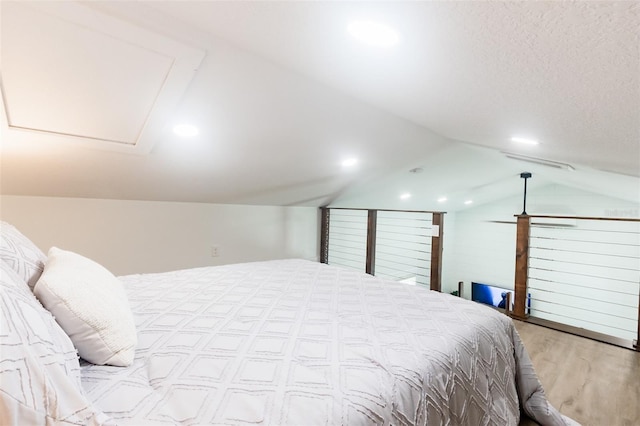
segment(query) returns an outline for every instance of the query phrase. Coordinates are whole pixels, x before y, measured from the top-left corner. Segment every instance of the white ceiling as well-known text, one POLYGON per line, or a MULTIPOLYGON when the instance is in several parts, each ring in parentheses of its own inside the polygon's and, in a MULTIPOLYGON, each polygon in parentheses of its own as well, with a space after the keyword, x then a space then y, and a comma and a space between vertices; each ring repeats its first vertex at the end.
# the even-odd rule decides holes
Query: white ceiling
MULTIPOLYGON (((18 138, 6 122, 2 139, 1 190, 5 194, 234 203, 321 205, 326 203, 388 206, 397 204, 398 191, 412 190, 411 208, 437 209, 437 194, 455 194, 460 200, 474 194, 482 203, 521 190, 520 170, 534 171, 532 182, 557 182, 640 202, 640 5, 634 2, 212 2, 177 1, 171 2, 92 2, 73 7, 123 26, 118 37, 136 45, 142 31, 195 52, 206 52, 188 87, 166 104, 162 122, 146 123, 153 137, 148 154, 138 155, 64 143, 23 131, 18 138), (394 27, 401 34, 400 44, 387 50, 363 46, 349 36, 345 28, 352 19, 374 19, 394 27), (500 149, 572 164, 577 172, 535 167, 503 158, 500 149), (201 128, 198 137, 181 140, 170 132, 173 125, 187 120, 201 128), (514 135, 536 137, 542 144, 536 147, 518 147, 509 140, 514 135), (361 159, 355 170, 343 171, 340 161, 351 155, 361 159), (425 169, 420 175, 407 173, 413 166, 425 169)), ((78 42, 84 49, 48 45, 50 57, 15 44, 21 27, 7 17, 16 4, 4 1, 0 4, 2 45, 0 54, 4 104, 8 111, 17 111, 19 99, 23 120, 43 119, 49 127, 64 121, 93 138, 133 138, 140 122, 126 117, 144 117, 154 105, 148 102, 163 57, 151 53, 128 60, 121 49, 98 43, 78 42), (49 84, 50 97, 33 88, 30 103, 11 96, 14 87, 31 88, 40 86, 49 67, 62 77, 49 84), (118 92, 121 107, 103 103, 98 90, 102 83, 118 92), (84 62, 89 70, 72 85, 67 79, 84 62), (118 87, 115 74, 128 82, 118 87)), ((46 4, 29 2, 20 19, 40 19, 46 4)), ((49 40, 65 36, 70 28, 47 26, 49 40)), ((93 19, 82 24, 95 35, 101 31, 93 19)))

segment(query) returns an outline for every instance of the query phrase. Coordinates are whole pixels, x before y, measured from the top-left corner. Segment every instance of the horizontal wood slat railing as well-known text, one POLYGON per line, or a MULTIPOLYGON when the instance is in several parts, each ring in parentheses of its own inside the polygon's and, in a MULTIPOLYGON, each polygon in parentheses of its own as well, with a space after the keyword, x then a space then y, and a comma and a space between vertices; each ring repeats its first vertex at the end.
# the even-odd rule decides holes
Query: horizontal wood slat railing
POLYGON ((514 305, 511 317, 589 338, 640 351, 640 235, 640 219, 541 215, 517 215, 517 225, 514 305))
POLYGON ((432 290, 441 291, 442 248, 444 212, 404 210, 336 208, 321 207, 320 262, 334 264, 360 269, 369 274, 400 280, 404 275, 411 275, 416 283, 429 285, 432 290))

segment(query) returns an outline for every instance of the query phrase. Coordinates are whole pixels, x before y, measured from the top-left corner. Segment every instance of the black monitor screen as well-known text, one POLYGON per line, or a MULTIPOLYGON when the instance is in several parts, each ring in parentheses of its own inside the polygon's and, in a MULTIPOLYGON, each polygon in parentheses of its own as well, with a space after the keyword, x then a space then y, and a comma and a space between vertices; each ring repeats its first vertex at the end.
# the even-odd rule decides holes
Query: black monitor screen
MULTIPOLYGON (((506 294, 511 292, 511 310, 513 310, 515 299, 515 295, 513 290, 506 289, 481 283, 472 282, 472 300, 492 306, 500 308, 505 308, 506 302, 506 294)), ((531 302, 529 293, 527 306, 528 304, 527 313, 531 302)))

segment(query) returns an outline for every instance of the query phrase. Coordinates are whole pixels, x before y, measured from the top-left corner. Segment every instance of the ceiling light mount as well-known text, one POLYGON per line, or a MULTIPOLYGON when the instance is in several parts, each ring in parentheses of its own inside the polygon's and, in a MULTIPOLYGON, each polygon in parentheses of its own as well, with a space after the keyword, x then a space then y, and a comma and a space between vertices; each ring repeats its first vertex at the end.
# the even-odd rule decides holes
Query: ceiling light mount
POLYGON ((398 43, 399 37, 397 33, 391 28, 383 24, 374 21, 366 20, 352 21, 348 26, 348 30, 350 34, 360 41, 366 44, 377 47, 390 47, 398 43))
POLYGON ((523 207, 523 211, 520 215, 527 215, 526 210, 527 189, 527 180, 533 176, 530 172, 522 172, 521 174, 520 172, 520 177, 524 179, 524 194, 523 207))
POLYGON ((180 124, 173 127, 173 132, 180 137, 184 137, 187 138, 196 136, 200 133, 199 132, 198 128, 192 125, 188 124, 180 124))
POLYGON ((358 159, 354 157, 350 158, 348 158, 343 160, 341 164, 342 164, 343 167, 348 168, 355 166, 358 162, 358 159))
POLYGON ((539 145, 539 142, 536 140, 531 138, 519 137, 512 137, 511 140, 513 142, 525 145, 529 145, 534 146, 539 145))

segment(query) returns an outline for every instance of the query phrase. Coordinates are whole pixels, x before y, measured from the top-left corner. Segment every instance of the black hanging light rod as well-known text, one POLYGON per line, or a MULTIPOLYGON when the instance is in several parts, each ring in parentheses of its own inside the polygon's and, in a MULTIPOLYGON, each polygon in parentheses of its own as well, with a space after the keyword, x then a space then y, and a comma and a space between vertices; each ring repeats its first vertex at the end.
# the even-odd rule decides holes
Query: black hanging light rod
POLYGON ((527 215, 526 210, 527 190, 527 180, 533 176, 530 172, 521 172, 520 177, 524 179, 524 193, 523 210, 522 215, 527 215))

